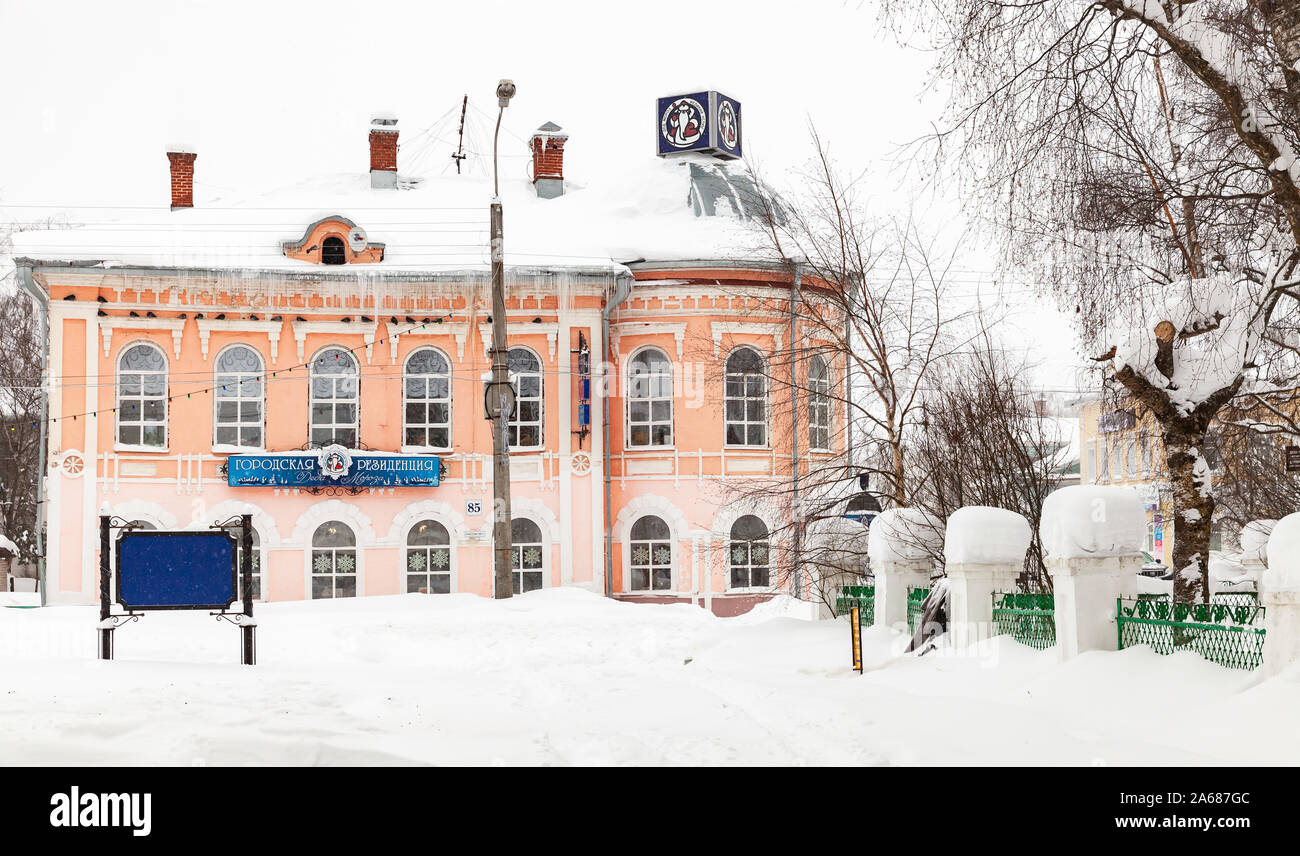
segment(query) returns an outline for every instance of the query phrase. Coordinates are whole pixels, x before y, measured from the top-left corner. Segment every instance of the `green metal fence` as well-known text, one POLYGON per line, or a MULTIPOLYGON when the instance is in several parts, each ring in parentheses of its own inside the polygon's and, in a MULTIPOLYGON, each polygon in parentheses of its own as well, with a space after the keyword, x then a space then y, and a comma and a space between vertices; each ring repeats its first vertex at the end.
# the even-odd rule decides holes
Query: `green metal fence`
POLYGON ((1037 649, 1046 649, 1056 644, 1056 632, 1054 612, 1054 596, 1050 593, 1016 593, 994 592, 992 596, 993 605, 992 614, 995 635, 1007 634, 1024 644, 1037 649))
POLYGON ((910 634, 915 635, 916 629, 922 621, 924 613, 924 603, 930 592, 929 587, 909 586, 907 601, 907 621, 910 634))
POLYGON ((852 607, 856 606, 860 608, 860 624, 864 626, 870 626, 874 624, 874 612, 875 590, 873 586, 844 586, 835 600, 835 612, 837 616, 848 615, 852 607))
POLYGON ((1260 665, 1265 637, 1264 619, 1265 611, 1256 601, 1253 592, 1215 594, 1211 603, 1186 604, 1174 602, 1171 597, 1149 597, 1117 600, 1117 628, 1119 649, 1146 644, 1158 653, 1167 654, 1177 651, 1191 651, 1210 661, 1229 668, 1254 669, 1260 665))

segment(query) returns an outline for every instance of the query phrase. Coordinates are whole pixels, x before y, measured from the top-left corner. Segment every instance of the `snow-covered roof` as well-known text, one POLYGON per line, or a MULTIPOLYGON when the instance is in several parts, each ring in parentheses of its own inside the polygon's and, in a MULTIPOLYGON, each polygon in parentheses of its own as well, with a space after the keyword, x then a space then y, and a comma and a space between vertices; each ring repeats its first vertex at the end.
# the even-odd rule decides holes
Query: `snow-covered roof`
MULTIPOLYGON (((119 219, 76 228, 25 232, 14 237, 14 256, 44 261, 92 263, 108 268, 230 269, 359 274, 363 273, 483 271, 489 269, 488 214, 492 196, 492 181, 473 175, 401 180, 399 189, 373 189, 366 173, 319 177, 241 200, 198 197, 194 208, 171 210, 165 206, 137 210, 119 219), (334 269, 284 256, 281 243, 300 238, 306 225, 339 214, 363 227, 372 241, 386 244, 383 262, 334 269)), ((628 260, 676 262, 695 260, 740 261, 754 257, 763 240, 750 221, 762 215, 752 201, 753 186, 743 165, 722 163, 706 156, 679 156, 670 160, 648 156, 637 159, 611 181, 586 187, 569 182, 563 197, 541 200, 524 178, 501 182, 507 267, 521 268, 614 270, 628 260)))

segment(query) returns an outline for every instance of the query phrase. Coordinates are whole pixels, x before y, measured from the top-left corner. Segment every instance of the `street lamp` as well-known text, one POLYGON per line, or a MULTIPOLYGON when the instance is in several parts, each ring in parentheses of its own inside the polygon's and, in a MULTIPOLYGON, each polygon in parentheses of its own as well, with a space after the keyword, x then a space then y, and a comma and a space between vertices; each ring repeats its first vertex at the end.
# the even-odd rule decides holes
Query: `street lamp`
POLYGON ((497 143, 503 111, 517 90, 513 81, 502 79, 496 88, 499 109, 494 136, 493 156, 494 194, 490 208, 493 345, 491 350, 492 360, 492 378, 485 396, 485 408, 493 423, 494 494, 493 515, 494 549, 494 598, 510 598, 513 594, 510 477, 509 465, 508 422, 514 407, 515 392, 508 377, 508 351, 504 286, 503 221, 499 190, 497 155, 497 143))

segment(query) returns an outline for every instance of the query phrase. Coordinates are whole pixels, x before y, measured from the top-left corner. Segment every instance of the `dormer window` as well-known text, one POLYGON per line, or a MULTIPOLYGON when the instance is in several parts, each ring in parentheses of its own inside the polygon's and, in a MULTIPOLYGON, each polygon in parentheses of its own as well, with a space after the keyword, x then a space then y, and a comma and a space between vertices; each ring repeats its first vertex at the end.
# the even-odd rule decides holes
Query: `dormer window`
POLYGON ((340 265, 378 263, 384 260, 385 247, 383 243, 370 240, 364 229, 349 219, 340 215, 333 215, 314 222, 307 227, 300 239, 282 242, 281 246, 283 254, 288 258, 324 265, 340 265))
POLYGON ((346 247, 342 239, 336 236, 331 236, 324 239, 321 248, 321 263, 327 265, 342 265, 347 263, 346 247))

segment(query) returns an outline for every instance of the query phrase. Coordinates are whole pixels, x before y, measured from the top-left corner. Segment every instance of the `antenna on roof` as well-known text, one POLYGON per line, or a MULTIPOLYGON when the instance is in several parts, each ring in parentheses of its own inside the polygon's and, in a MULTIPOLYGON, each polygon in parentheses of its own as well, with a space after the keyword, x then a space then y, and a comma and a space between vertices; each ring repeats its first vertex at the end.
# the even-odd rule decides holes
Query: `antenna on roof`
POLYGON ((464 128, 468 97, 467 94, 463 98, 459 132, 458 150, 450 156, 455 161, 458 175, 461 173, 461 162, 466 158, 463 149, 464 128))

